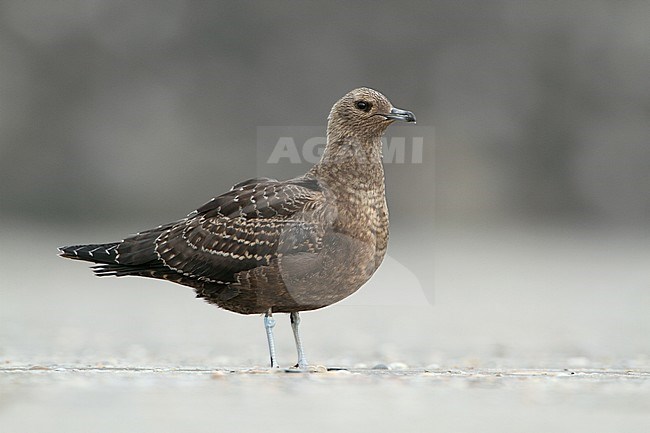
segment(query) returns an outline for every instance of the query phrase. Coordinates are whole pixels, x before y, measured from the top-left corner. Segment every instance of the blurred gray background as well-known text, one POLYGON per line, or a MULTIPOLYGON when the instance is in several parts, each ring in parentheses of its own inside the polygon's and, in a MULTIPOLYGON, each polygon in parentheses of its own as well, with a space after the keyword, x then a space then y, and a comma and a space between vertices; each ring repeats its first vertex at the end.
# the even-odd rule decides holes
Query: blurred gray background
MULTIPOLYGON (((552 2, 519 0, 390 2, 264 2, 80 0, 0 0, 0 360, 10 366, 77 365, 244 367, 267 362, 261 318, 243 318, 194 300, 190 289, 145 279, 95 279, 85 265, 56 258, 57 245, 118 240, 127 234, 179 218, 242 179, 282 172, 259 164, 261 127, 324 126, 330 106, 350 89, 366 85, 384 92, 397 107, 414 111, 425 134, 423 164, 387 164, 387 186, 392 228, 388 260, 366 287, 341 305, 304 315, 302 328, 309 358, 316 364, 359 366, 396 362, 435 369, 504 367, 649 369, 650 363, 650 38, 650 2, 593 0, 552 2)), ((394 398, 406 398, 401 414, 414 415, 418 426, 454 426, 456 431, 507 431, 499 417, 521 413, 512 431, 549 431, 549 415, 558 423, 571 419, 574 431, 648 430, 648 388, 563 388, 555 384, 486 396, 463 385, 439 388, 432 396, 422 382, 408 391, 401 385, 357 383, 351 389, 337 388, 360 412, 374 431, 404 430, 400 417, 388 417, 394 398), (464 416, 457 407, 481 411, 478 418, 464 416), (436 400, 436 420, 423 415, 436 400)), ((13 431, 88 431, 62 420, 49 424, 62 411, 85 406, 87 420, 103 419, 105 431, 124 431, 135 422, 139 431, 163 431, 190 416, 196 431, 208 431, 207 412, 197 410, 215 397, 211 386, 163 381, 114 382, 90 379, 52 383, 13 376, 0 387, 0 419, 13 431), (143 418, 134 407, 144 402, 150 413, 181 403, 185 415, 143 418), (113 401, 127 391, 135 406, 113 401), (121 426, 114 424, 114 413, 126 414, 121 426)), ((248 404, 266 411, 291 407, 304 384, 260 390, 260 382, 229 383, 224 395, 234 395, 242 410, 228 409, 234 423, 248 404), (259 406, 256 395, 282 403, 259 406)), ((285 366, 295 362, 287 318, 276 327, 280 360, 285 366)), ((343 404, 311 382, 307 390, 314 405, 343 404)), ((410 137, 418 132, 395 124, 388 135, 410 137)), ((307 421, 317 416, 305 406, 296 419, 307 421)), ((330 419, 321 431, 337 429, 330 419)), ((265 427, 249 418, 247 427, 265 427)))
MULTIPOLYGON (((157 219, 182 214, 253 170, 257 125, 322 125, 332 103, 350 89, 366 84, 385 92, 396 106, 414 110, 421 125, 436 126, 436 210, 439 217, 458 219, 515 218, 533 222, 562 218, 581 222, 648 223, 650 217, 650 82, 650 3, 643 1, 567 1, 563 2, 495 1, 449 1, 361 3, 355 6, 333 3, 293 2, 93 1, 3 0, 0 4, 0 182, 3 216, 39 220, 44 223, 111 221, 119 217, 157 219)), ((410 199, 392 195, 393 209, 410 199)), ((391 178, 390 185, 398 189, 400 178, 391 178)))

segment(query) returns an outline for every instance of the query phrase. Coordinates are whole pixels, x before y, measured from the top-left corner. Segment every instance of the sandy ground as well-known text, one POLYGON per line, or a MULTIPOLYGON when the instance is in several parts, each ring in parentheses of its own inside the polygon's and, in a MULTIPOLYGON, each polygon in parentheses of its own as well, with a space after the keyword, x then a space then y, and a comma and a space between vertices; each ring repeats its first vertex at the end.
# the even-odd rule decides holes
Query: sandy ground
MULTIPOLYGON (((191 291, 168 283, 138 279, 95 279, 84 264, 61 260, 52 254, 56 245, 90 238, 88 232, 4 224, 1 234, 0 365, 0 432, 12 432, 323 431, 363 431, 546 432, 551 431, 650 432, 650 246, 648 232, 550 228, 445 228, 434 233, 435 249, 413 236, 393 237, 391 257, 366 287, 339 305, 303 315, 302 331, 310 362, 341 370, 301 373, 268 370, 262 318, 233 315, 193 299, 191 291)), ((288 318, 279 316, 275 336, 281 365, 296 362, 288 318)), ((89 240, 109 239, 124 228, 117 227, 95 235, 89 240)))

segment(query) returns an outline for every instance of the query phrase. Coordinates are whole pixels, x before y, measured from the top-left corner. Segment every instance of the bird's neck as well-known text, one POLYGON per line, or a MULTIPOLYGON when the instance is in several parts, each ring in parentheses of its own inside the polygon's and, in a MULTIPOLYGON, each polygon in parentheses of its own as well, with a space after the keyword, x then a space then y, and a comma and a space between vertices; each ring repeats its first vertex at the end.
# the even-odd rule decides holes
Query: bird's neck
POLYGON ((381 136, 359 139, 355 137, 338 136, 328 133, 327 144, 320 162, 309 171, 335 188, 338 185, 347 189, 379 189, 384 190, 384 173, 382 161, 382 153, 381 136))

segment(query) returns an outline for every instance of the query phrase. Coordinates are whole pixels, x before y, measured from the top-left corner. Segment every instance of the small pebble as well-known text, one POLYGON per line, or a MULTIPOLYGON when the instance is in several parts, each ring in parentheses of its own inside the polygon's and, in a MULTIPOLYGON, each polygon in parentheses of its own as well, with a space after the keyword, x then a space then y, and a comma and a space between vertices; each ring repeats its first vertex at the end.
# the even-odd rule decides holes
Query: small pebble
POLYGON ((371 368, 374 370, 390 370, 390 367, 385 364, 379 363, 381 364, 377 364, 371 368))
POLYGON ((353 373, 348 370, 344 369, 334 369, 332 370, 328 370, 329 375, 330 374, 337 375, 349 375, 353 373))
POLYGON ((29 370, 50 370, 50 368, 48 367, 43 366, 39 365, 34 365, 29 368, 29 370))
POLYGON ((227 375, 222 371, 217 371, 213 373, 212 373, 210 377, 213 379, 220 379, 227 375))

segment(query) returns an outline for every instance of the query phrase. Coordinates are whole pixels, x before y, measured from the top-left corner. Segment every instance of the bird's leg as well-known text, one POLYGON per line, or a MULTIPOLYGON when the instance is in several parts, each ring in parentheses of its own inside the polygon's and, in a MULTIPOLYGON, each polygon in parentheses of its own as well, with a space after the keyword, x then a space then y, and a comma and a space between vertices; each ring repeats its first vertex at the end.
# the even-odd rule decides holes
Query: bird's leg
POLYGON ((291 324, 294 336, 297 351, 298 355, 298 363, 294 366, 300 369, 307 369, 308 365, 304 352, 299 332, 300 317, 298 312, 291 312, 290 315, 291 324))
POLYGON ((273 329, 276 323, 272 316, 272 310, 270 309, 265 313, 264 320, 264 324, 266 331, 270 357, 271 364, 271 368, 277 368, 278 366, 276 358, 275 348, 273 334, 273 329))

